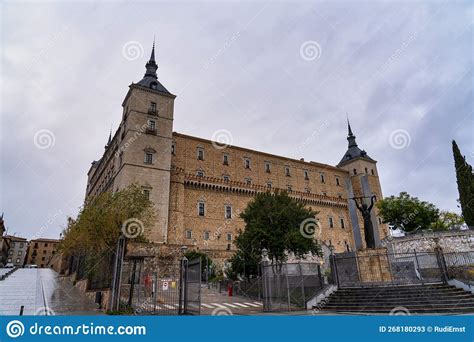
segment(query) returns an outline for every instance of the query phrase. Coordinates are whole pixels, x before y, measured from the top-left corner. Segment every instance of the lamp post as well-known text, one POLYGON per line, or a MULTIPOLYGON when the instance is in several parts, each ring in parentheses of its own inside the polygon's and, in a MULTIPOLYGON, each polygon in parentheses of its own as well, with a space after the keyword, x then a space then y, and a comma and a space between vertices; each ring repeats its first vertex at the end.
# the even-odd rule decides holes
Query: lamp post
POLYGON ((181 315, 186 314, 187 310, 187 266, 188 260, 185 255, 188 248, 186 245, 180 247, 181 256, 180 267, 180 271, 179 294, 179 303, 178 314, 181 315))

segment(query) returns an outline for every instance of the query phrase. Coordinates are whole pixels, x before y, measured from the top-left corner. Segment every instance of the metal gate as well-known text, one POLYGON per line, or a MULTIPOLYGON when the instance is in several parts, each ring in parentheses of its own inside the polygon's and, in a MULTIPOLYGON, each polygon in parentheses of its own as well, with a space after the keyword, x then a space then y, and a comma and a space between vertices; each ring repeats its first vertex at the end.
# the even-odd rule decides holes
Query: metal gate
POLYGON ((145 258, 130 258, 123 261, 121 269, 122 269, 120 280, 118 309, 125 313, 129 313, 151 315, 200 315, 200 300, 201 296, 200 269, 201 265, 200 260, 188 262, 185 258, 178 264, 165 267, 146 268, 145 258))
POLYGON ((183 310, 181 312, 188 315, 200 315, 201 299, 201 258, 199 258, 189 261, 185 260, 183 270, 183 298, 182 302, 183 306, 183 310))
POLYGON ((406 285, 432 283, 440 283, 445 281, 445 273, 443 268, 442 255, 438 251, 418 253, 415 251, 412 253, 374 253, 361 255, 355 252, 342 253, 333 255, 331 259, 331 267, 334 276, 339 287, 358 287, 382 285, 406 285))

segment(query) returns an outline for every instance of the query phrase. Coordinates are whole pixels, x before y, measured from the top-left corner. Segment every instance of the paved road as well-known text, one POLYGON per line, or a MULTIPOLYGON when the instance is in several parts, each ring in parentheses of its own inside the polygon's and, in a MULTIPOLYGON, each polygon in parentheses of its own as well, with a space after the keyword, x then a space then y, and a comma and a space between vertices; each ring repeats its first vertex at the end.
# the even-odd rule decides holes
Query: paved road
POLYGON ((69 280, 59 277, 57 273, 50 269, 19 269, 2 281, 0 281, 0 315, 18 315, 20 311, 20 307, 24 305, 24 315, 88 315, 101 314, 96 305, 81 292, 77 288, 73 287, 69 280))
POLYGON ((262 314, 263 310, 263 306, 262 302, 252 299, 244 297, 236 296, 229 297, 227 292, 218 293, 220 291, 213 289, 208 289, 207 287, 203 286, 201 290, 201 315, 249 315, 262 314))

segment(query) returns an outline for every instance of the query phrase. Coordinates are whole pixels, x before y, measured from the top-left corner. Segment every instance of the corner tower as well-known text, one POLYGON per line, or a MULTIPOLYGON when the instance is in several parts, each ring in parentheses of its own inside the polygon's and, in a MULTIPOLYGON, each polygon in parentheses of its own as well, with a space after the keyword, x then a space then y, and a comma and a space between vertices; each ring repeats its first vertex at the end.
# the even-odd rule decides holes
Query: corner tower
MULTIPOLYGON (((347 171, 349 175, 345 182, 346 190, 349 198, 348 203, 349 213, 352 225, 355 245, 357 250, 365 247, 365 241, 363 235, 363 221, 361 216, 356 207, 352 197, 364 197, 367 204, 370 204, 370 197, 375 194, 378 200, 383 198, 375 160, 369 157, 367 153, 359 148, 348 119, 347 123, 348 127, 348 149, 337 166, 347 171)), ((378 210, 374 207, 371 214, 376 247, 381 247, 381 239, 385 237, 388 233, 386 225, 382 224, 378 217, 378 210)))
POLYGON ((155 60, 155 44, 153 43, 150 59, 145 65, 146 71, 142 79, 137 83, 133 83, 129 86, 129 90, 122 104, 123 110, 122 120, 117 135, 119 146, 116 153, 116 165, 117 175, 114 182, 114 189, 123 188, 133 183, 140 185, 145 193, 154 204, 157 218, 154 226, 145 234, 150 241, 157 243, 167 243, 170 186, 171 152, 173 124, 174 100, 176 96, 171 93, 158 81, 157 72, 158 66, 155 60))

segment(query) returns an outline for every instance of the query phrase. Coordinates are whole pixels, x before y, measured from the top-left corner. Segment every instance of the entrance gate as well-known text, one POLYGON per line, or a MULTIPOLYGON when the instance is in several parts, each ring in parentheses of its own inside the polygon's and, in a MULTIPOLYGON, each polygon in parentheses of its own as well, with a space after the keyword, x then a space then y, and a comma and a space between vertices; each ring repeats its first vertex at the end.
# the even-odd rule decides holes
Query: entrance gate
POLYGON ((201 264, 199 259, 190 261, 189 262, 185 259, 178 264, 165 267, 159 267, 147 269, 144 258, 130 258, 123 261, 121 268, 120 286, 118 292, 118 302, 116 307, 121 311, 138 314, 153 315, 200 315, 201 295, 200 270, 201 264))

